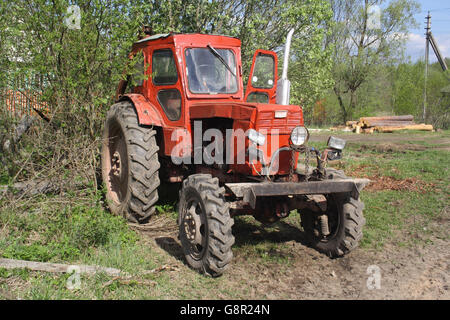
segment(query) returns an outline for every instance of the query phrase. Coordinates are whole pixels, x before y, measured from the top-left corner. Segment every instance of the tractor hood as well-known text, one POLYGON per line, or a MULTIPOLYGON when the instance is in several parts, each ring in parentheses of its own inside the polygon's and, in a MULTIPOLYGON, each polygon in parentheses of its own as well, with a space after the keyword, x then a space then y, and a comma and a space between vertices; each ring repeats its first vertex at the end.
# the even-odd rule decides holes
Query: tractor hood
POLYGON ((223 102, 197 102, 190 105, 189 110, 190 120, 212 118, 227 118, 237 120, 246 120, 250 122, 250 127, 257 129, 275 129, 280 130, 280 133, 290 133, 295 126, 304 126, 302 108, 296 105, 287 105, 267 104, 240 102, 229 101, 223 102))

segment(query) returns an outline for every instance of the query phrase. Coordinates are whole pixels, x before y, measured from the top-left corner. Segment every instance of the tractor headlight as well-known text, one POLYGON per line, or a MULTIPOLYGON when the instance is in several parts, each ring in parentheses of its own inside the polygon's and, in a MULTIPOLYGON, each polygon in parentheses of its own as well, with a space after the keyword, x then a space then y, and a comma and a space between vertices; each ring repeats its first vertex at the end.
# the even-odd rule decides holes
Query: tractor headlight
POLYGON ((259 145, 264 145, 265 143, 265 139, 266 139, 265 135, 264 135, 253 129, 249 129, 247 133, 248 139, 253 142, 259 145))
POLYGON ((346 142, 344 139, 341 139, 336 137, 330 136, 327 143, 328 147, 334 149, 338 150, 342 150, 345 148, 346 142))
POLYGON ((294 147, 299 147, 303 145, 307 142, 309 138, 309 134, 308 130, 304 127, 299 126, 297 127, 296 127, 292 130, 290 138, 291 142, 294 147))

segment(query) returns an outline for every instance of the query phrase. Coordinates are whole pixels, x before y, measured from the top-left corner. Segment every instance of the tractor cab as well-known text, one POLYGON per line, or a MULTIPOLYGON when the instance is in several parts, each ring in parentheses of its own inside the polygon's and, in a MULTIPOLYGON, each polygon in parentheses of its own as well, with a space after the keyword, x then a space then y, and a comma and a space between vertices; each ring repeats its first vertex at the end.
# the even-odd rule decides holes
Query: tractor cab
MULTIPOLYGON (((295 127, 301 127, 302 144, 306 142, 308 134, 303 125, 302 109, 298 106, 277 104, 278 60, 276 52, 265 50, 257 50, 254 55, 247 84, 244 88, 241 58, 241 41, 237 38, 218 35, 192 34, 171 34, 149 36, 136 42, 133 46, 130 57, 137 67, 137 75, 133 75, 120 83, 117 94, 118 101, 128 100, 135 106, 140 125, 150 125, 160 127, 161 134, 162 155, 183 159, 195 157, 194 125, 196 121, 202 123, 202 136, 206 130, 213 128, 220 130, 225 136, 227 130, 248 135, 248 130, 252 130, 248 140, 242 136, 233 138, 243 140, 245 145, 235 147, 230 153, 223 152, 221 164, 226 162, 229 172, 258 176, 268 174, 269 167, 273 169, 276 161, 279 174, 286 174, 294 169, 288 167, 292 157, 292 152, 286 149, 291 144, 290 136, 295 127), (250 140, 256 135, 268 142, 263 144, 256 143, 253 149, 249 147, 255 143, 250 140), (179 153, 177 148, 181 141, 188 145, 179 153), (236 156, 245 154, 245 160, 239 161, 236 156), (255 161, 249 160, 250 155, 254 157, 255 161), (276 155, 277 159, 272 159, 276 155)), ((227 142, 224 138, 222 149, 227 149, 227 142)))
POLYGON ((156 105, 164 109, 166 119, 173 122, 181 119, 183 106, 191 101, 201 101, 207 99, 262 103, 275 103, 276 96, 278 59, 276 52, 264 50, 257 50, 254 56, 246 89, 243 85, 240 40, 232 37, 216 35, 194 34, 157 34, 140 40, 134 44, 129 59, 142 59, 136 62, 137 71, 120 82, 117 92, 117 99, 127 94, 141 94, 156 105), (170 99, 172 108, 165 101, 170 99), (179 109, 176 112, 167 109, 179 109), (179 103, 175 104, 176 99, 179 103))

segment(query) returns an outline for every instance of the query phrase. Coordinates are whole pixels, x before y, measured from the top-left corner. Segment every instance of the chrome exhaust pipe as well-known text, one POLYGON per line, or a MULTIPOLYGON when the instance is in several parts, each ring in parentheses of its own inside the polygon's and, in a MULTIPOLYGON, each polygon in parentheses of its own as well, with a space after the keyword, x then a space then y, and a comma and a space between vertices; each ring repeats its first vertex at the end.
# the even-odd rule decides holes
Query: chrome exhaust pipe
POLYGON ((289 32, 287 36, 285 47, 284 56, 284 61, 283 66, 282 77, 278 80, 277 84, 276 97, 276 103, 282 105, 289 105, 290 97, 290 82, 287 77, 290 49, 292 37, 295 30, 293 27, 289 32))

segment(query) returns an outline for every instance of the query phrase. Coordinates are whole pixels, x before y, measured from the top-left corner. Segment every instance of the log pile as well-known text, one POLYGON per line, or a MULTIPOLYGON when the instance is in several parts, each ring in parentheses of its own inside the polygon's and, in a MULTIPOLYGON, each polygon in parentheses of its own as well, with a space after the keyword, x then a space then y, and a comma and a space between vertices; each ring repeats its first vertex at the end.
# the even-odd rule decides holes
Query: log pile
POLYGON ((433 126, 424 124, 415 124, 413 115, 403 115, 399 116, 393 116, 371 117, 363 117, 358 120, 360 121, 347 121, 346 126, 354 132, 359 133, 388 132, 392 132, 402 130, 412 130, 429 131, 433 131, 433 126))

